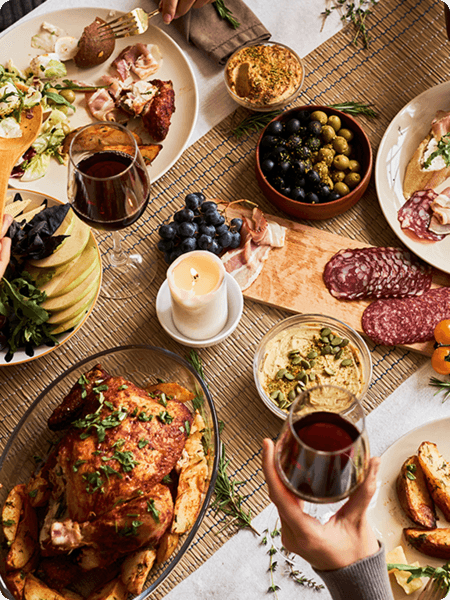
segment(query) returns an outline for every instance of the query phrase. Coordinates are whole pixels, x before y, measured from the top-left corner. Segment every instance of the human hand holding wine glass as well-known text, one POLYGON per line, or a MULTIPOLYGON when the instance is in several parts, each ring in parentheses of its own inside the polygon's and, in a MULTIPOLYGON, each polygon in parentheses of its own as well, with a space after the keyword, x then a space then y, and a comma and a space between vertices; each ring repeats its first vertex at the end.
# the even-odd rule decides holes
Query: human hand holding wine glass
POLYGON ((123 250, 119 231, 133 224, 143 213, 148 204, 150 196, 150 181, 145 163, 134 137, 128 129, 116 123, 104 122, 96 122, 88 125, 80 129, 71 141, 69 152, 68 181, 68 199, 76 215, 83 221, 95 229, 112 232, 113 248, 108 254, 109 266, 104 270, 102 288, 102 293, 112 298, 128 298, 139 294, 153 281, 157 262, 145 262, 142 256, 136 253, 130 254, 123 250), (116 145, 111 146, 108 140, 117 137, 118 132, 121 137, 121 146, 131 148, 131 153, 119 151, 116 145))

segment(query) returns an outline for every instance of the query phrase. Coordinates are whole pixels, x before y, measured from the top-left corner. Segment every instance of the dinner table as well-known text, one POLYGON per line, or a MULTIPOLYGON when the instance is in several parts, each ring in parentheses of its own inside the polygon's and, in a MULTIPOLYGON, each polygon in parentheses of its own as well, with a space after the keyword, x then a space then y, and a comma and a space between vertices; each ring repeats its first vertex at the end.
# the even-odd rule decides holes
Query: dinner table
MULTIPOLYGON (((283 423, 262 403, 253 380, 253 358, 260 339, 273 327, 292 313, 284 309, 245 298, 243 313, 235 332, 218 345, 197 349, 222 427, 221 438, 229 460, 228 473, 242 499, 242 506, 250 512, 259 535, 245 528, 227 527, 223 512, 209 509, 191 546, 171 573, 151 596, 155 598, 262 598, 271 593, 277 598, 330 598, 327 590, 317 590, 311 581, 321 582, 306 563, 296 558, 295 567, 280 558, 277 570, 269 570, 269 547, 280 542, 266 534, 277 528, 277 515, 268 497, 261 465, 261 445, 264 437, 276 439, 283 423), (294 570, 304 575, 295 581, 294 570)), ((380 0, 371 4, 366 24, 370 40, 367 47, 359 40, 355 41, 355 30, 331 0, 304 0, 294 3, 287 0, 250 0, 246 2, 271 33, 271 39, 289 45, 304 59, 305 79, 300 95, 289 108, 309 104, 326 105, 355 101, 369 104, 377 113, 376 119, 361 115, 356 117, 369 137, 375 158, 381 140, 392 119, 411 99, 448 79, 448 45, 442 0, 380 0)), ((208 198, 227 200, 249 199, 266 213, 287 218, 262 194, 255 177, 255 149, 260 131, 248 131, 238 137, 233 131, 250 112, 231 100, 224 83, 223 68, 187 41, 173 25, 166 26, 159 15, 151 24, 164 30, 178 45, 192 68, 198 92, 198 115, 179 159, 153 183, 148 208, 139 220, 123 232, 126 248, 151 252, 158 240, 158 229, 183 207, 186 194, 200 191, 208 198)), ((191 349, 177 342, 161 327, 156 314, 156 296, 166 277, 167 266, 157 253, 157 275, 149 287, 136 297, 123 299, 100 296, 87 322, 67 342, 35 360, 0 367, 0 452, 4 449, 20 419, 45 387, 74 363, 97 352, 122 345, 145 344, 163 347, 185 358, 191 349)), ((372 358, 373 373, 369 388, 363 400, 372 454, 381 454, 403 435, 428 422, 450 417, 450 408, 428 383, 433 373, 428 355, 400 347, 378 345, 365 337, 372 358)), ((361 201, 343 214, 327 220, 301 221, 308 226, 375 246, 398 246, 402 245, 384 216, 373 177, 361 201)), ((48 0, 1 34, 8 35, 28 20, 38 17, 51 21, 51 14, 75 8, 105 8, 104 0, 48 0)), ((135 8, 137 0, 108 0, 107 9, 125 11, 135 8)), ((98 236, 101 255, 106 255, 111 243, 110 233, 98 236)), ((298 294, 308 294, 298 274, 298 294)), ((155 8, 150 0, 143 0, 142 7, 147 10, 155 8)), ((45 177, 38 184, 45 190, 45 177)))

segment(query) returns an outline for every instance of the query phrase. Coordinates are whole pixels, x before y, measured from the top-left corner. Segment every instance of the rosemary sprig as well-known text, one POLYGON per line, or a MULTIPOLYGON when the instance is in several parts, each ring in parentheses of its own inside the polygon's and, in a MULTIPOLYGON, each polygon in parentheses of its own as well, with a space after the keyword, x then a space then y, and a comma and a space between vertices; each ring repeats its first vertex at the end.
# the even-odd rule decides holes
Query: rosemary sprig
POLYGON ((195 350, 190 350, 188 357, 187 355, 187 360, 192 366, 203 380, 205 381, 205 375, 203 370, 203 366, 201 360, 199 356, 195 350))
POLYGON ((329 107, 351 115, 361 115, 365 116, 369 118, 378 118, 378 113, 374 109, 370 108, 372 105, 354 101, 344 102, 345 103, 332 104, 328 105, 329 107))
POLYGON ((236 490, 236 486, 242 483, 231 479, 227 472, 230 461, 226 458, 225 447, 223 443, 221 445, 221 452, 219 460, 217 480, 215 486, 215 498, 210 507, 216 511, 222 511, 228 519, 226 523, 218 533, 220 533, 232 525, 236 525, 239 529, 248 528, 252 530, 256 535, 260 535, 258 531, 253 527, 251 511, 245 512, 242 506, 243 498, 236 490))
POLYGON ((341 21, 348 23, 352 23, 356 31, 352 43, 357 46, 359 40, 361 40, 363 47, 367 49, 369 47, 370 37, 366 23, 367 18, 372 12, 371 7, 375 5, 378 0, 332 0, 331 8, 327 8, 322 12, 323 20, 322 30, 326 19, 330 15, 333 10, 338 9, 341 13, 341 21))
POLYGON ((264 128, 272 119, 279 115, 283 111, 272 111, 265 113, 252 113, 243 119, 230 133, 239 139, 245 135, 257 132, 264 128))
POLYGON ((232 13, 225 5, 223 0, 216 0, 212 3, 221 18, 227 21, 234 30, 240 27, 240 22, 235 19, 232 13))
POLYGON ((436 395, 441 392, 445 394, 442 400, 443 403, 450 398, 450 381, 444 381, 439 379, 435 377, 431 377, 429 383, 430 386, 437 388, 437 390, 434 395, 436 395))

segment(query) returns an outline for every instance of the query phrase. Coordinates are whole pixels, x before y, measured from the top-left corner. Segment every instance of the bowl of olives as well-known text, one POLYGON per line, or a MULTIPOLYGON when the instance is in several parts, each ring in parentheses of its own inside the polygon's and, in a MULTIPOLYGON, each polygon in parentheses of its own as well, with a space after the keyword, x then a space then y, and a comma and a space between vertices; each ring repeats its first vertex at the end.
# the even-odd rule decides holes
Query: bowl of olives
POLYGON ((368 137, 356 120, 347 114, 327 106, 307 105, 288 110, 275 117, 264 129, 257 144, 255 173, 260 189, 269 201, 286 213, 297 218, 316 220, 332 218, 346 211, 359 201, 367 188, 373 167, 373 155, 368 137))

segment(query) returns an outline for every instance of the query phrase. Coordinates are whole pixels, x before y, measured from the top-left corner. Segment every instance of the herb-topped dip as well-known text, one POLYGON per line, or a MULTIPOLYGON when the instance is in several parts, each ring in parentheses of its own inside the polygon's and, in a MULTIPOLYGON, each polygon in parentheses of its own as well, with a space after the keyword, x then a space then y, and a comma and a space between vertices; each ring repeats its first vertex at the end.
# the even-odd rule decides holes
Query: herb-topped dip
POLYGON ((354 344, 347 339, 341 337, 330 328, 311 323, 283 330, 267 343, 259 371, 260 382, 265 392, 278 407, 287 412, 295 397, 305 389, 322 384, 334 385, 345 388, 358 397, 363 389, 364 381, 362 361, 359 351, 354 344))
POLYGON ((231 92, 250 105, 257 107, 277 104, 291 97, 298 89, 302 81, 302 66, 296 55, 288 48, 282 45, 274 44, 247 46, 236 52, 230 59, 226 67, 226 78, 231 92))

